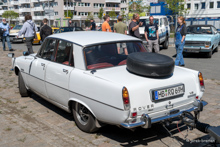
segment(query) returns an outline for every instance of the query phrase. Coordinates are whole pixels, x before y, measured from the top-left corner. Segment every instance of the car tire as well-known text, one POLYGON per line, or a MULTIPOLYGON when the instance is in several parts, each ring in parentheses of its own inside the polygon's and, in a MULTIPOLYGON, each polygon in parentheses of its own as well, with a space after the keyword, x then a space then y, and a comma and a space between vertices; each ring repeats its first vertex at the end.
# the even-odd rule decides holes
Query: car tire
POLYGON ((163 44, 163 47, 164 49, 168 49, 169 43, 169 38, 167 36, 163 44))
POLYGON ((174 65, 174 60, 171 58, 165 55, 155 53, 151 53, 145 52, 146 53, 140 52, 135 52, 137 53, 132 53, 128 55, 127 62, 127 70, 132 73, 143 76, 150 77, 155 77, 155 78, 168 76, 172 75, 175 66, 174 65))
POLYGON ((83 105, 77 102, 73 103, 72 107, 72 111, 74 119, 76 124, 79 129, 85 132, 90 133, 97 131, 98 129, 95 124, 95 118, 89 110, 83 105))
POLYGON ((23 78, 21 74, 21 72, 19 72, 18 75, 18 82, 20 95, 23 97, 26 97, 30 95, 30 93, 27 89, 24 82, 23 78))
POLYGON ((215 50, 215 52, 218 52, 218 47, 219 49, 218 45, 215 50))
POLYGON ((211 51, 206 54, 207 56, 207 58, 211 58, 212 56, 212 51, 211 51))

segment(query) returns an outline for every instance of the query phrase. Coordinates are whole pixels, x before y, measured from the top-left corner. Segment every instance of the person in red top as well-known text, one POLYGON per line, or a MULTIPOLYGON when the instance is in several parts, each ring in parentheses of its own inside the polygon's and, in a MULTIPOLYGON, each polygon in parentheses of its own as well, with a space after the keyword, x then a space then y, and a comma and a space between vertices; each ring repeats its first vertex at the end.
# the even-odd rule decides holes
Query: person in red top
POLYGON ((110 16, 108 15, 106 15, 102 18, 106 21, 102 24, 102 31, 107 32, 111 32, 111 28, 109 24, 110 18, 110 16))

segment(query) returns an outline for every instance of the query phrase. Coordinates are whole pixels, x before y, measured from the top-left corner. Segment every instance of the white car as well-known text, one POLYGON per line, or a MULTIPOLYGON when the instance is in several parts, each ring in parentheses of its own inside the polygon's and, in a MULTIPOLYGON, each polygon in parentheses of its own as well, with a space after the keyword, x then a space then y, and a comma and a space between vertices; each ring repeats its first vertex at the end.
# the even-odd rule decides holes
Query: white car
POLYGON ((14 58, 12 53, 8 55, 12 57, 13 67, 16 75, 18 75, 19 89, 21 96, 28 96, 30 92, 34 92, 48 101, 68 112, 72 112, 76 124, 82 131, 89 132, 94 132, 104 124, 111 124, 125 127, 129 129, 139 127, 150 128, 151 124, 167 120, 181 115, 183 111, 193 111, 198 112, 202 111, 202 106, 208 104, 201 100, 204 90, 204 84, 202 76, 200 72, 180 67, 175 67, 172 58, 160 54, 148 53, 143 45, 141 40, 133 37, 115 33, 101 32, 94 32, 71 32, 52 35, 46 38, 37 54, 28 54, 28 52, 23 52, 24 56, 14 58), (161 57, 161 60, 151 60, 151 57, 161 57), (158 61, 166 59, 167 63, 158 61), (149 58, 142 58, 144 56, 149 58))
POLYGON ((11 42, 24 42, 24 35, 17 37, 18 35, 18 33, 10 33, 9 36, 11 42))
MULTIPOLYGON (((154 23, 158 24, 158 29, 160 44, 163 45, 163 48, 167 49, 169 45, 170 29, 168 20, 166 16, 153 16, 154 18, 154 23)), ((144 17, 140 17, 140 21, 143 22, 143 26, 141 27, 139 27, 139 31, 141 36, 141 38, 145 40, 145 31, 144 33, 145 27, 148 23, 149 25, 149 16, 142 16, 144 17)))

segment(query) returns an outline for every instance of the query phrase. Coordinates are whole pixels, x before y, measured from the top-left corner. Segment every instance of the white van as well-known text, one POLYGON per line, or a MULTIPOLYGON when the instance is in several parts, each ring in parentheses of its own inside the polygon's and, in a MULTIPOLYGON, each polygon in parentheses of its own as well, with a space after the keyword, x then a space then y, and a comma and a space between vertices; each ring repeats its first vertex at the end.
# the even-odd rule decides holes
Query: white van
MULTIPOLYGON (((159 34, 160 45, 163 45, 163 48, 167 49, 169 45, 170 29, 168 20, 166 16, 153 16, 154 18, 154 23, 157 23, 158 24, 158 28, 159 34)), ((140 17, 140 21, 143 22, 143 26, 139 28, 139 31, 142 39, 145 39, 145 31, 144 33, 145 27, 148 23, 149 25, 149 16, 143 16, 145 17, 140 17)))

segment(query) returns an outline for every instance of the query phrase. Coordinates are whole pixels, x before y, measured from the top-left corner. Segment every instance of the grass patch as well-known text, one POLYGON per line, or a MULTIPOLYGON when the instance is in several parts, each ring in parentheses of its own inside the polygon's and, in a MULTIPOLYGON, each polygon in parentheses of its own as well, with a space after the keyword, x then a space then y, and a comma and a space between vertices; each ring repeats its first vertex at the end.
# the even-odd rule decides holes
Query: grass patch
POLYGON ((25 137, 18 139, 18 141, 25 142, 26 138, 26 135, 25 137))
POLYGON ((23 106, 19 108, 24 109, 28 107, 26 106, 23 106))
POLYGON ((170 38, 174 38, 175 35, 174 34, 170 34, 170 38))
POLYGON ((2 111, 0 111, 0 114, 2 114, 2 111))
POLYGON ((4 130, 7 131, 11 131, 13 129, 9 127, 8 127, 4 130))

